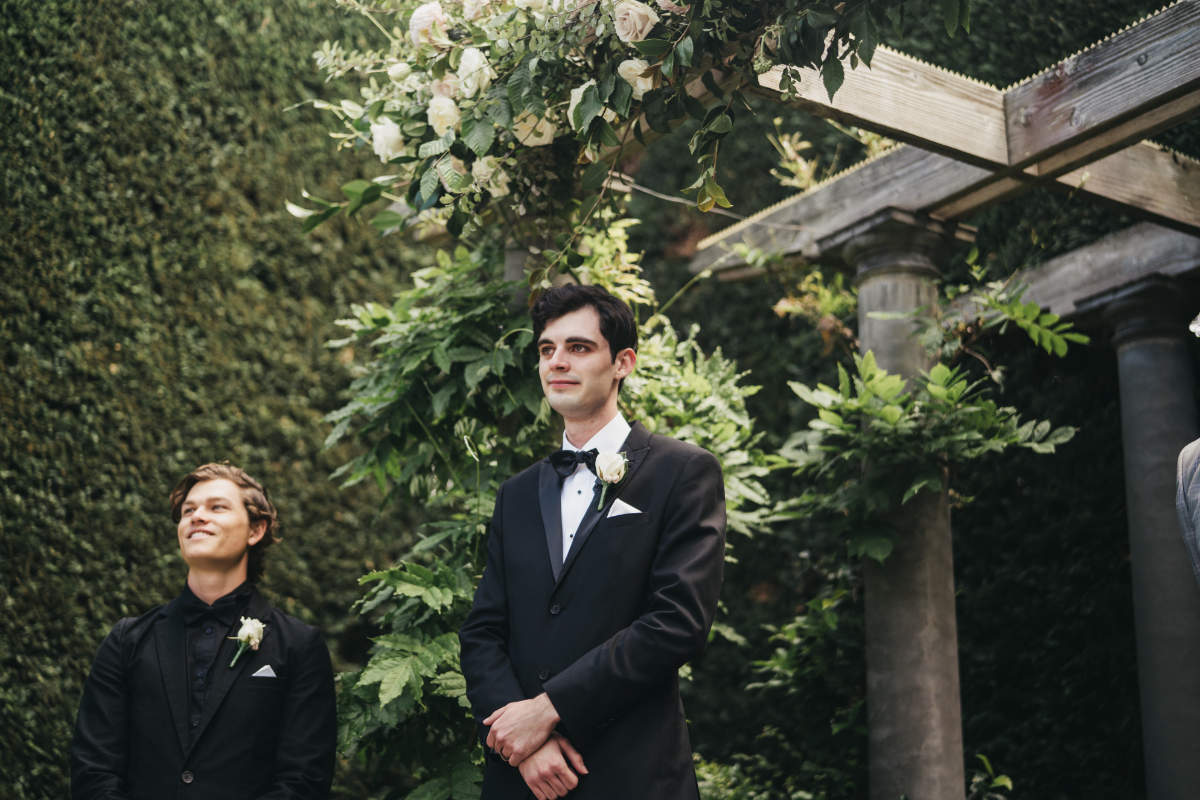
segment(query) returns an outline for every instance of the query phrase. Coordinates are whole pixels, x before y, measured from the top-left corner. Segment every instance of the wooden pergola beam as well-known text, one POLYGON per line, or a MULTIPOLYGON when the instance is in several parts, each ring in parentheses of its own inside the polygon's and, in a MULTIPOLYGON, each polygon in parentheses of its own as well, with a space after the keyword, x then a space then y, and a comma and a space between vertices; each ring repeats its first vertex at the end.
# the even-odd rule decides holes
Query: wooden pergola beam
MULTIPOLYGON (((999 167, 1008 165, 1003 92, 987 84, 940 68, 881 45, 876 50, 869 68, 845 69, 845 80, 831 102, 816 69, 800 68, 797 95, 785 101, 815 115, 872 130, 897 140, 981 166, 999 167)), ((781 83, 786 67, 780 65, 758 76, 759 86, 777 100, 782 93, 781 83)))
MULTIPOLYGON (((1077 152, 1076 158, 1086 161, 1089 153, 1151 136, 1193 114, 1200 105, 1200 13, 1200 0, 1182 0, 1004 91, 1005 124, 1010 165, 1021 168, 1038 164, 1037 174, 1048 174, 1043 164, 1050 157, 1070 147, 1077 152)), ((1060 170, 1074 166, 1058 160, 1060 170)))
MULTIPOLYGON (((692 269, 732 268, 745 262, 731 248, 736 243, 789 254, 819 255, 818 240, 852 220, 891 206, 951 221, 1044 181, 1095 200, 1120 206, 1149 220, 1200 236, 1200 163, 1139 138, 1175 124, 1200 110, 1200 0, 1183 0, 1003 92, 995 88, 884 47, 877 48, 870 70, 848 70, 845 82, 831 103, 815 71, 802 69, 796 104, 812 113, 867 128, 909 143, 803 194, 761 212, 702 241, 692 269), (1105 101, 1106 81, 1117 87, 1111 107, 1105 101), (706 253, 704 249, 719 243, 718 253, 706 253)), ((761 75, 759 85, 778 97, 782 66, 761 75)))

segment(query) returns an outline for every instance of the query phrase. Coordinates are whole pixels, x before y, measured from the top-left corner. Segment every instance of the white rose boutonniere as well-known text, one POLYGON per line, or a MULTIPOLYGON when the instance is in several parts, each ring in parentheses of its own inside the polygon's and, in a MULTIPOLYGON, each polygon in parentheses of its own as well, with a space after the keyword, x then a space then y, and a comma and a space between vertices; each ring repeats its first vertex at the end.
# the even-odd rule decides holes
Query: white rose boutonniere
POLYGON ((236 636, 230 638, 239 642, 238 649, 228 667, 233 668, 240 657, 248 649, 257 651, 265 633, 266 624, 256 618, 240 617, 241 625, 236 636))
POLYGON ((597 507, 598 511, 603 506, 608 488, 618 484, 625 478, 628 462, 624 453, 614 452, 602 452, 597 454, 595 462, 595 469, 597 477, 601 483, 601 493, 597 507))

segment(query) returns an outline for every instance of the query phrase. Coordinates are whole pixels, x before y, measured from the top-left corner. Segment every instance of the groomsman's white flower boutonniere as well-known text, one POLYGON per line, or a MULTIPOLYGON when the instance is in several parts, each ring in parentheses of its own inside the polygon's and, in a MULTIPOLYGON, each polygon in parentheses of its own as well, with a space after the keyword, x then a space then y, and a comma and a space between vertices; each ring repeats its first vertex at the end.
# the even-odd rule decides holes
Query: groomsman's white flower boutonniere
POLYGON ((595 462, 596 474, 601 483, 601 492, 597 510, 602 509, 608 488, 618 484, 624 479, 628 463, 624 453, 614 452, 602 452, 597 454, 595 462))
POLYGON ((236 636, 228 638, 237 640, 239 644, 238 649, 228 667, 233 668, 240 657, 247 649, 258 650, 265 632, 265 624, 258 619, 246 617, 240 617, 241 626, 236 636))

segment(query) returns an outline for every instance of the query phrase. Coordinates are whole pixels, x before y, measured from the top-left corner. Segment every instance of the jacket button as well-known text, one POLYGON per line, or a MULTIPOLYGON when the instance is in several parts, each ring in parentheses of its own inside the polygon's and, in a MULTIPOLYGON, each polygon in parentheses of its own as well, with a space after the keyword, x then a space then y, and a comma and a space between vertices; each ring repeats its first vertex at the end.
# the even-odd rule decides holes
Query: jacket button
POLYGON ((549 610, 551 615, 556 615, 560 613, 561 609, 560 604, 556 603, 551 606, 549 610))
POLYGON ((189 770, 185 770, 181 775, 181 779, 183 783, 187 784, 191 784, 194 780, 194 776, 193 772, 189 770))
POLYGON ((538 676, 539 680, 544 681, 548 679, 550 675, 549 670, 543 669, 538 672, 538 676))

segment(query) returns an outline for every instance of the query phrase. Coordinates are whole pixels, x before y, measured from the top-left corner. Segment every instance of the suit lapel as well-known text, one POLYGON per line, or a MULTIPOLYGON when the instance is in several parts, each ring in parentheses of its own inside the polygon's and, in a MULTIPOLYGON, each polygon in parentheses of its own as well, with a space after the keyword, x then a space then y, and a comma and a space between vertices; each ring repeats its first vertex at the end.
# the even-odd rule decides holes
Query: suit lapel
MULTIPOLYGON (((595 501, 591 502, 581 521, 560 573, 556 573, 556 588, 575 561, 591 533, 601 519, 605 516, 615 500, 632 482, 649 449, 649 434, 640 423, 634 422, 622 448, 628 462, 627 471, 623 480, 615 486, 611 486, 605 495, 603 504, 598 507, 595 501)), ((598 498, 600 493, 598 488, 593 497, 598 498)))
POLYGON ((562 546, 561 497, 561 483, 554 467, 547 461, 543 461, 539 471, 539 503, 546 540, 549 559, 553 577, 557 581, 563 567, 562 546))
POLYGON ((188 693, 186 669, 187 652, 186 630, 177 598, 169 604, 155 623, 154 643, 163 688, 178 737, 181 751, 188 750, 188 693))
MULTIPOLYGON (((213 665, 213 672, 204 702, 204 708, 195 734, 191 741, 192 748, 199 742, 209 724, 215 717, 229 691, 238 677, 243 674, 252 659, 252 651, 248 651, 241 656, 233 668, 228 666, 237 650, 238 643, 227 637, 234 635, 241 624, 236 621, 233 628, 222 641, 213 665)), ((265 621, 270 614, 270 607, 256 590, 251 595, 245 615, 249 617, 265 621)), ((278 631, 272 631, 269 626, 264 633, 264 641, 273 634, 278 636, 278 631)))

